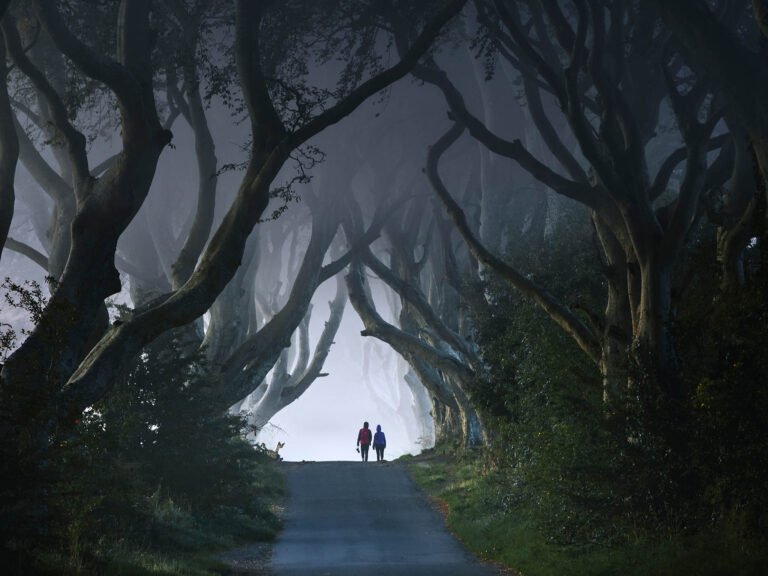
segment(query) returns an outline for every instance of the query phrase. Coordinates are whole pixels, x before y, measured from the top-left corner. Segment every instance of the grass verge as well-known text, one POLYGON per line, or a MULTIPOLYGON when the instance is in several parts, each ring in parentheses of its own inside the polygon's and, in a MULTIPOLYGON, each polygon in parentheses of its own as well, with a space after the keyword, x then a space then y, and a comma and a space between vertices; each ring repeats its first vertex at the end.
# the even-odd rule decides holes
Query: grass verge
POLYGON ((628 538, 624 544, 609 546, 594 545, 568 546, 550 542, 539 528, 543 519, 533 505, 523 502, 510 507, 498 500, 493 475, 484 472, 480 455, 439 449, 426 451, 419 456, 402 458, 415 482, 433 499, 444 514, 449 528, 473 554, 485 561, 496 563, 521 576, 669 576, 757 576, 766 574, 768 555, 764 543, 750 542, 724 534, 706 534, 682 536, 677 534, 638 534, 628 538))
MULTIPOLYGON (((221 553, 243 545, 273 541, 282 525, 276 512, 284 492, 283 477, 276 464, 262 464, 258 481, 259 503, 249 509, 236 506, 220 506, 204 513, 179 505, 169 498, 163 498, 156 494, 136 504, 133 518, 115 518, 103 534, 95 536, 91 531, 70 539, 68 549, 56 548, 37 550, 31 559, 32 573, 44 575, 175 576, 217 576, 236 573, 232 563, 220 558, 221 553)), ((258 574, 258 566, 247 573, 258 574)))

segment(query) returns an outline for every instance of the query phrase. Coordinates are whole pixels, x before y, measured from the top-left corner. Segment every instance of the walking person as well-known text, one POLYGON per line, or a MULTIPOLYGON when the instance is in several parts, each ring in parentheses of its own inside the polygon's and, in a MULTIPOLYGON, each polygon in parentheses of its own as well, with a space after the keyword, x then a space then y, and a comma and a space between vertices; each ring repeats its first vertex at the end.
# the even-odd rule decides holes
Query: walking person
POLYGON ((357 446, 359 446, 358 451, 360 452, 362 461, 367 463, 369 449, 372 439, 372 434, 369 428, 369 423, 366 421, 363 426, 359 431, 357 439, 357 446))
POLYGON ((373 441, 373 446, 376 452, 377 461, 384 462, 384 452, 386 445, 386 438, 384 434, 381 429, 381 425, 377 425, 377 430, 374 436, 373 441))

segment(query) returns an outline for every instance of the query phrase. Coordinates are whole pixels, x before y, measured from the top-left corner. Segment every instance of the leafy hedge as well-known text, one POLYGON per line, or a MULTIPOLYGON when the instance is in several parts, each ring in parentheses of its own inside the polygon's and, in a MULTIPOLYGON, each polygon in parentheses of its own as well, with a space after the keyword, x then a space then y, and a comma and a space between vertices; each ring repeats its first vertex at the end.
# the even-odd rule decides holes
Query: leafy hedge
MULTIPOLYGON (((768 502, 768 357, 762 349, 768 338, 768 316, 764 286, 756 281, 732 297, 721 296, 715 263, 703 264, 694 259, 696 279, 685 287, 685 297, 678 300, 674 331, 688 394, 682 401, 674 401, 650 387, 643 398, 627 398, 624 412, 607 416, 603 408, 600 376, 578 348, 542 312, 503 285, 491 281, 486 288, 491 305, 474 320, 487 370, 473 385, 472 398, 482 412, 491 440, 484 454, 485 472, 494 481, 487 486, 487 505, 509 515, 529 514, 535 527, 549 543, 566 546, 622 546, 638 538, 663 540, 670 537, 706 536, 743 544, 765 542, 768 502)), ((569 303, 579 298, 598 307, 603 286, 589 232, 574 226, 559 231, 556 242, 544 249, 520 245, 508 255, 511 261, 569 303)), ((711 255, 710 245, 700 249, 711 255)))

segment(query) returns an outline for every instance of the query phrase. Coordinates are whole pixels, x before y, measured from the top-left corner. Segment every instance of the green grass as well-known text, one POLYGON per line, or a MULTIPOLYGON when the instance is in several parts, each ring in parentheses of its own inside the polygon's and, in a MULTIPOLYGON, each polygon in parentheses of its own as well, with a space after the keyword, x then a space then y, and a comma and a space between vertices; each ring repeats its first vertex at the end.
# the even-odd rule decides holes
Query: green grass
POLYGON ((523 502, 505 510, 487 496, 493 492, 492 477, 483 473, 481 459, 476 455, 457 455, 444 452, 429 451, 422 455, 404 459, 413 478, 427 494, 436 499, 445 513, 448 527, 472 553, 484 560, 501 564, 524 576, 684 576, 755 576, 767 574, 768 558, 764 543, 745 541, 726 534, 719 535, 681 536, 673 534, 657 535, 636 535, 624 544, 612 546, 567 546, 550 543, 537 527, 537 510, 523 502))
MULTIPOLYGON (((48 549, 33 554, 33 573, 45 575, 174 576, 218 576, 232 573, 232 569, 216 555, 241 545, 274 540, 280 527, 275 516, 250 513, 236 506, 220 507, 205 514, 196 513, 170 499, 154 494, 141 505, 141 527, 129 523, 124 533, 114 530, 94 539, 92 533, 85 537, 74 554, 72 550, 48 549)), ((267 465, 269 470, 262 469, 259 484, 266 495, 264 505, 270 501, 273 509, 283 493, 283 477, 274 465, 267 465)))
POLYGON ((85 562, 75 562, 69 557, 49 552, 40 555, 35 567, 36 573, 67 576, 99 574, 125 576, 146 576, 150 575, 165 576, 218 576, 229 573, 229 568, 222 562, 213 557, 213 553, 220 549, 214 545, 217 539, 215 537, 208 541, 201 535, 200 541, 206 545, 197 552, 170 548, 164 551, 152 548, 142 548, 134 542, 113 543, 105 544, 102 548, 93 551, 93 555, 85 562))
POLYGON ((193 576, 209 576, 226 574, 230 571, 225 564, 209 556, 202 554, 187 554, 179 552, 167 555, 153 551, 131 551, 115 558, 105 566, 104 574, 114 574, 124 576, 142 576, 147 575, 170 576, 186 575, 193 576))
POLYGON ((246 543, 274 540, 276 528, 265 524, 257 519, 245 518, 239 510, 232 509, 213 518, 197 518, 180 512, 172 519, 158 520, 144 537, 134 534, 129 538, 116 540, 109 537, 89 548, 75 560, 60 553, 50 552, 40 555, 37 568, 42 574, 62 574, 66 575, 95 574, 130 576, 157 575, 168 576, 211 576, 232 573, 228 566, 216 558, 216 554, 246 543))

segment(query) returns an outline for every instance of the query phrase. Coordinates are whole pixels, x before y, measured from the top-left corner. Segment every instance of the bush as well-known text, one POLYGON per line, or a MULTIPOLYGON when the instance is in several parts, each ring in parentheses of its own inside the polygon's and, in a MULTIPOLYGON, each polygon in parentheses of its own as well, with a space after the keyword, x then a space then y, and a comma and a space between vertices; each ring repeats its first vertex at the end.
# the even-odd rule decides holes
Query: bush
POLYGON ((279 522, 271 510, 271 502, 280 491, 280 480, 270 458, 241 438, 242 422, 238 418, 222 414, 216 408, 216 386, 201 356, 187 356, 178 341, 170 338, 146 350, 116 385, 112 394, 85 412, 74 433, 61 444, 54 471, 55 485, 52 500, 55 522, 53 527, 63 554, 71 565, 110 563, 115 555, 124 556, 131 550, 197 553, 241 541, 273 539, 279 522))
MULTIPOLYGON (((487 372, 473 384, 472 399, 481 411, 492 440, 486 450, 486 471, 492 479, 488 504, 508 514, 531 513, 537 527, 550 542, 572 545, 612 545, 638 538, 664 538, 671 534, 731 533, 744 541, 765 538, 768 504, 768 393, 765 383, 768 358, 760 349, 768 339, 768 316, 764 290, 756 283, 732 298, 718 295, 717 269, 692 260, 699 275, 679 304, 675 333, 688 395, 677 402, 649 383, 642 398, 626 398, 623 413, 605 414, 599 375, 575 344, 533 305, 499 283, 488 284, 492 305, 474 319, 487 372)), ((523 245, 510 258, 523 268, 533 268, 532 255, 548 254, 536 269, 536 280, 567 301, 570 293, 586 294, 586 303, 597 307, 602 286, 600 272, 588 263, 594 260, 588 236, 581 229, 565 230, 557 246, 534 250, 523 245)))
POLYGON ((714 527, 725 525, 736 532, 765 534, 768 530, 768 407, 768 389, 765 378, 768 373, 768 357, 763 349, 768 337, 768 310, 765 303, 768 290, 760 278, 737 293, 722 295, 716 289, 716 272, 704 268, 713 281, 696 283, 690 291, 690 305, 682 310, 677 325, 677 334, 685 370, 685 382, 690 393, 688 410, 689 422, 689 449, 688 464, 696 478, 702 513, 700 519, 714 527))

